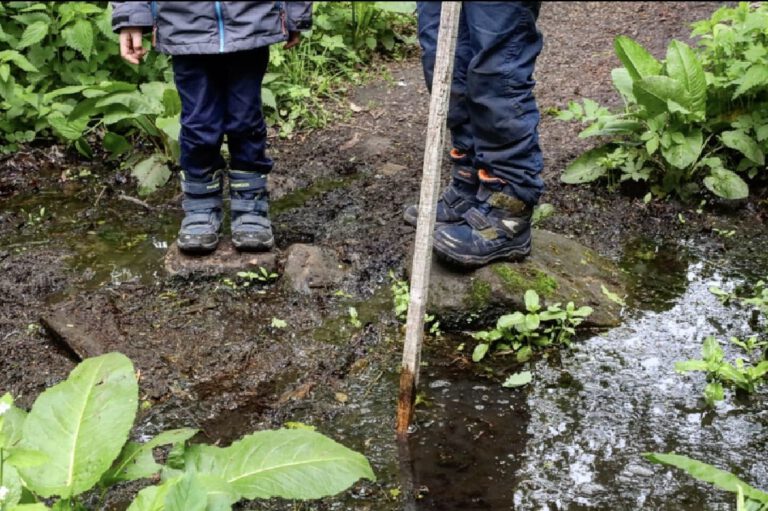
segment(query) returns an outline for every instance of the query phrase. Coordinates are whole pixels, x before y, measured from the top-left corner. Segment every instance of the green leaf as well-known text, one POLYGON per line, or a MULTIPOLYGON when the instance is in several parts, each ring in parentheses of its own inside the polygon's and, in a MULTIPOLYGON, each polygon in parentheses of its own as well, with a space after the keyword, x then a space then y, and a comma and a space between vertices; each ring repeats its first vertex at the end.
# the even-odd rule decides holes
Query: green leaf
POLYGON ((47 462, 49 458, 44 453, 34 450, 19 448, 9 448, 7 451, 7 455, 6 462, 18 468, 22 468, 35 467, 43 464, 47 462))
POLYGON ((720 401, 724 400, 724 391, 722 383, 718 381, 714 381, 707 384, 705 388, 703 393, 706 403, 710 406, 714 406, 714 404, 720 401))
POLYGON ((484 358, 488 351, 490 346, 486 343, 481 343, 475 346, 473 351, 472 358, 473 362, 479 362, 484 358))
POLYGON ((139 492, 126 511, 164 511, 165 498, 172 486, 176 484, 177 479, 171 479, 158 486, 150 486, 143 489, 139 492))
POLYGON ((162 155, 156 153, 136 164, 131 173, 138 181, 138 191, 140 196, 146 196, 152 193, 165 184, 172 175, 162 155))
POLYGON ((165 497, 164 502, 164 511, 205 511, 207 506, 207 493, 197 481, 197 474, 193 473, 186 473, 170 488, 165 497))
POLYGON ((524 300, 527 311, 533 312, 537 311, 540 307, 540 303, 538 294, 534 290, 528 289, 524 295, 524 300))
POLYGON ((651 75, 657 75, 661 69, 661 64, 638 43, 626 36, 618 36, 614 41, 615 50, 618 57, 633 80, 639 80, 651 75))
POLYGON ((611 73, 612 79, 614 86, 617 90, 624 98, 629 103, 636 103, 636 99, 633 92, 633 81, 629 71, 625 68, 614 68, 611 73))
POLYGON ((24 421, 26 420, 27 413, 13 405, 13 401, 10 394, 6 394, 0 402, 5 403, 10 406, 0 417, 0 436, 4 440, 0 440, 0 446, 6 448, 15 447, 21 441, 24 421))
POLYGON ((708 336, 704 341, 702 348, 702 356, 705 361, 714 361, 719 362, 723 360, 724 356, 724 352, 721 345, 716 338, 712 336, 708 336))
POLYGON ((692 459, 682 455, 657 453, 644 453, 643 456, 651 462, 669 465, 683 470, 689 475, 699 480, 713 484, 717 487, 724 490, 735 493, 741 488, 741 492, 749 498, 762 503, 768 503, 768 494, 752 487, 732 474, 708 464, 692 459))
POLYGON ((49 24, 43 21, 38 21, 31 24, 26 27, 16 48, 18 50, 37 44, 48 34, 49 24))
POLYGON ((6 63, 2 63, 4 64, 0 64, 0 82, 7 82, 10 76, 10 65, 6 63))
POLYGON ((587 151, 581 155, 567 166, 561 177, 561 181, 568 184, 580 184, 593 181, 603 176, 607 173, 607 169, 598 163, 600 159, 604 157, 613 150, 613 144, 608 144, 603 146, 587 151))
POLYGON ((707 90, 706 80, 700 59, 688 45, 679 41, 673 40, 668 47, 666 58, 666 66, 669 76, 682 84, 690 99, 688 103, 692 112, 703 118, 706 113, 707 90))
POLYGON ((713 169, 708 176, 704 178, 703 182, 706 188, 716 195, 723 198, 733 200, 746 198, 749 194, 749 186, 742 178, 735 173, 729 170, 720 168, 722 169, 713 169))
POLYGON ((538 329, 540 325, 540 319, 538 314, 527 314, 525 317, 524 327, 527 332, 532 332, 538 329))
POLYGON ((533 349, 528 345, 522 347, 518 350, 516 354, 516 358, 517 362, 522 363, 526 362, 532 357, 533 353, 533 349))
POLYGON ((196 434, 198 430, 187 428, 164 431, 144 444, 132 442, 127 443, 113 466, 102 476, 101 481, 102 486, 108 486, 121 481, 131 481, 150 477, 158 472, 161 466, 155 462, 152 452, 153 449, 162 445, 183 443, 191 438, 196 434))
POLYGON ((179 140, 181 126, 179 116, 175 116, 173 117, 160 117, 156 118, 155 123, 156 127, 166 134, 171 140, 175 141, 179 140))
POLYGON ((3 464, 2 478, 0 481, 0 486, 7 488, 9 492, 5 495, 5 499, 2 501, 3 509, 7 508, 11 508, 17 504, 20 500, 22 495, 22 481, 16 468, 8 464, 3 464))
POLYGON ((625 301, 617 294, 608 290, 604 284, 601 284, 601 292, 610 300, 619 305, 623 307, 626 306, 625 301))
POLYGON ((416 10, 416 2, 410 2, 396 1, 392 2, 386 1, 378 1, 374 3, 375 7, 381 10, 395 13, 404 14, 413 14, 416 10))
POLYGON ((138 387, 132 364, 128 358, 118 353, 111 353, 85 360, 77 366, 66 380, 44 391, 36 400, 24 424, 22 446, 46 454, 50 461, 43 466, 20 471, 29 488, 43 497, 57 495, 68 499, 92 488, 117 457, 130 432, 137 408, 138 387))
POLYGON ((29 72, 38 72, 38 70, 35 66, 31 64, 27 58, 17 51, 13 50, 5 50, 0 52, 0 62, 11 62, 24 71, 29 72))
POLYGON ((509 376, 502 384, 503 387, 511 388, 518 387, 526 385, 532 381, 532 373, 529 371, 523 371, 509 376))
POLYGON ((277 110, 277 104, 275 96, 271 89, 266 87, 262 87, 261 93, 261 97, 262 105, 267 108, 274 110, 277 110))
POLYGON ((757 87, 764 89, 768 83, 768 65, 764 64, 753 64, 738 81, 739 85, 732 97, 736 98, 748 92, 757 87))
POLYGON ((226 448, 196 445, 189 448, 186 453, 186 469, 203 473, 216 474, 229 484, 243 497, 249 499, 278 497, 304 500, 333 495, 346 489, 359 479, 364 478, 374 481, 375 477, 369 464, 365 457, 316 432, 305 430, 292 430, 283 429, 274 431, 262 431, 247 436, 226 448))
POLYGON ((88 60, 90 59, 93 47, 94 38, 93 29, 91 23, 84 19, 79 19, 72 25, 62 30, 61 34, 64 41, 71 48, 79 52, 88 60))
POLYGON ((72 141, 78 140, 82 135, 87 126, 89 119, 88 117, 82 117, 72 120, 68 120, 61 112, 55 111, 47 117, 48 122, 60 136, 67 140, 72 141))
POLYGON ((701 154, 703 147, 703 135, 701 130, 694 129, 684 134, 678 132, 674 134, 679 136, 676 140, 673 136, 673 142, 668 148, 662 147, 662 154, 667 162, 673 166, 682 169, 686 168, 694 164, 698 159, 701 154))
POLYGON ((132 149, 132 145, 128 142, 126 138, 121 135, 112 132, 108 132, 104 135, 103 142, 103 147, 114 156, 117 156, 126 152, 132 149))
POLYGON ((679 361, 675 363, 675 371, 682 373, 684 372, 699 371, 707 371, 708 365, 705 361, 701 360, 688 360, 686 361, 679 361))
POLYGON ((663 76, 648 76, 634 82, 633 91, 637 99, 639 104, 645 108, 649 116, 654 116, 668 111, 668 102, 670 100, 679 105, 686 110, 691 110, 690 103, 690 99, 682 84, 678 81, 669 77, 663 76))
POLYGON ((741 130, 734 130, 721 133, 720 137, 724 145, 740 152, 754 163, 761 165, 765 165, 765 156, 755 140, 741 130))

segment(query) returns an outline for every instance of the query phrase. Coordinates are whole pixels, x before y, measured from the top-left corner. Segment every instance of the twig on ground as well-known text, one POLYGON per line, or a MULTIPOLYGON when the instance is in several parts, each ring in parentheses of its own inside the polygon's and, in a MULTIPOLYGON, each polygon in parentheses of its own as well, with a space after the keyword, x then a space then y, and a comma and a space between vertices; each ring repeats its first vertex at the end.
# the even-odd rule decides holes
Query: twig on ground
POLYGON ((148 210, 153 210, 154 208, 145 202, 137 198, 123 194, 120 194, 118 197, 119 199, 127 201, 143 207, 148 210))

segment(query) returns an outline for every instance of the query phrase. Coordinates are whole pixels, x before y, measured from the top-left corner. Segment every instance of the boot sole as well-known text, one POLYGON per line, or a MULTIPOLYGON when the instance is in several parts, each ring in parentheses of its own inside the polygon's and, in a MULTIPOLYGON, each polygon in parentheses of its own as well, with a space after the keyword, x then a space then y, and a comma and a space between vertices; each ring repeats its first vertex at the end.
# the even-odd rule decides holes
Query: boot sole
POLYGON ((274 236, 269 241, 257 243, 243 242, 233 239, 232 242, 236 249, 241 251, 252 252, 267 252, 271 250, 274 246, 274 236))
POLYGON ((438 259, 450 265, 465 269, 475 269, 486 265, 492 262, 518 262, 529 256, 531 252, 531 239, 529 238, 524 244, 517 246, 505 248, 484 256, 463 255, 454 253, 449 249, 436 240, 433 243, 433 249, 438 259))
POLYGON ((216 241, 209 244, 190 244, 186 245, 182 242, 177 239, 177 245, 180 251, 188 254, 201 255, 209 254, 215 251, 219 243, 218 238, 216 241))

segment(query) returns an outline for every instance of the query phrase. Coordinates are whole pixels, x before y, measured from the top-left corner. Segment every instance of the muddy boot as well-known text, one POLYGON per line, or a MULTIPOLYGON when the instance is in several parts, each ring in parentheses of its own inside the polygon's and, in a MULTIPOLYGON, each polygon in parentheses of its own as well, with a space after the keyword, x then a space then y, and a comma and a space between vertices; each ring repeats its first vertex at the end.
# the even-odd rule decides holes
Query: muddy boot
POLYGON ((188 177, 185 172, 181 172, 181 185, 184 196, 182 203, 182 207, 185 213, 177 239, 178 248, 183 252, 203 254, 213 252, 218 245, 222 221, 222 176, 221 171, 215 171, 209 179, 197 180, 188 177))
POLYGON ((232 242, 237 249, 245 251, 268 251, 272 249, 274 241, 270 220, 268 218, 268 203, 267 176, 261 173, 232 170, 229 172, 232 221, 231 225, 232 235, 232 242))
MULTIPOLYGON (((471 208, 478 205, 476 195, 479 183, 476 170, 472 167, 471 160, 467 155, 459 153, 456 149, 452 149, 450 153, 453 162, 451 183, 443 192, 438 200, 436 211, 436 225, 458 222, 462 220, 462 214, 471 208)), ((407 206, 403 215, 405 222, 416 227, 418 216, 418 204, 407 206)))
POLYGON ((510 261, 519 261, 528 256, 531 250, 531 225, 532 207, 510 194, 509 190, 495 191, 481 184, 476 198, 481 202, 478 206, 470 209, 462 215, 462 222, 441 225, 434 232, 434 251, 439 258, 451 264, 468 269, 480 267, 497 260, 510 261))

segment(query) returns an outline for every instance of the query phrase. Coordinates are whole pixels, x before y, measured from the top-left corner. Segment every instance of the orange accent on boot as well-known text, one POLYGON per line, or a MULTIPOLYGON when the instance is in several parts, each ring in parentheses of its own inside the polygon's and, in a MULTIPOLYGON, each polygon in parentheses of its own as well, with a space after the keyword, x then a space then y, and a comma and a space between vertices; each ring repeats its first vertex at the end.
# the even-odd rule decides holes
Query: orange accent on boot
POLYGON ((490 175, 486 169, 478 169, 478 176, 481 182, 492 183, 499 183, 506 184, 506 181, 500 178, 490 175))
POLYGON ((449 153, 451 157, 452 158, 457 159, 461 159, 465 157, 466 157, 466 153, 461 153, 458 149, 454 148, 452 148, 449 153))

